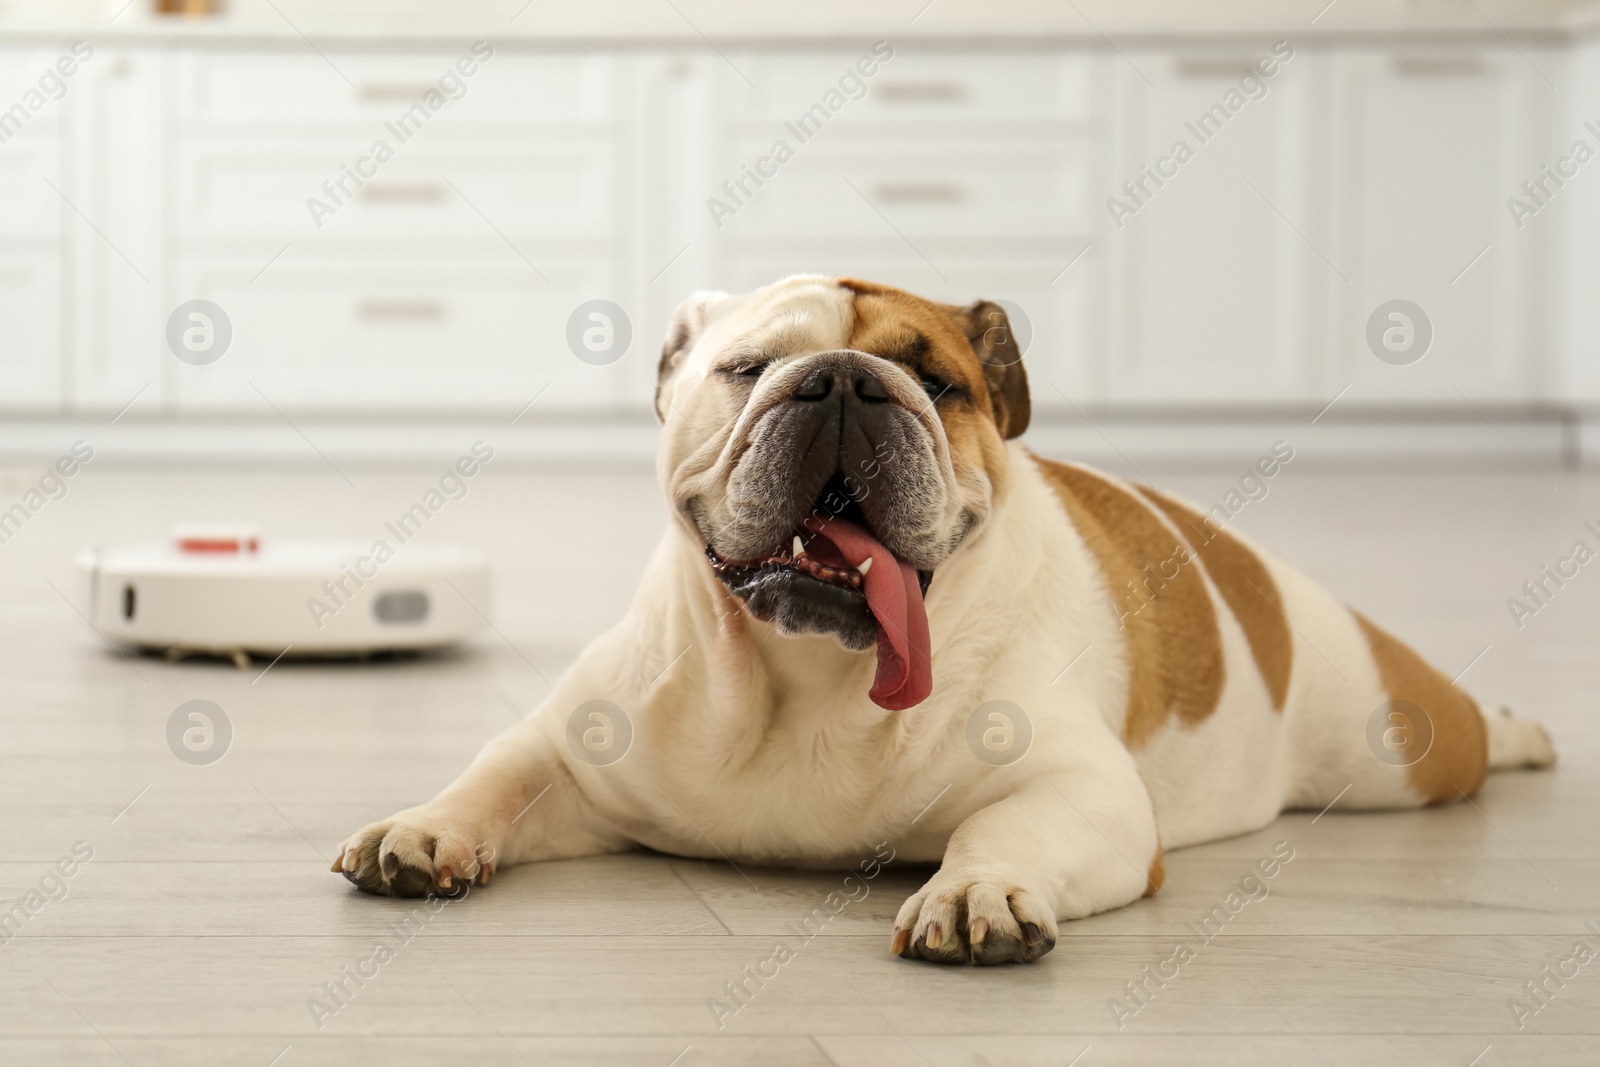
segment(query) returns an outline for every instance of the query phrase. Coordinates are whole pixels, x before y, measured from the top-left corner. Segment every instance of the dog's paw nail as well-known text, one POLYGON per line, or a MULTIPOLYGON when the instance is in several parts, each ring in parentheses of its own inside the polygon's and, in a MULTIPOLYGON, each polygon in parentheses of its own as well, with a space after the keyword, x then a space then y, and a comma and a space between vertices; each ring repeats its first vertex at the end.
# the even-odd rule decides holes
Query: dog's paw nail
POLYGON ((928 948, 936 950, 940 948, 943 942, 943 931, 938 923, 934 923, 930 925, 924 938, 924 942, 928 948))
POLYGON ((1038 925, 1030 922, 1021 924, 1021 928, 1024 940, 1027 946, 1031 948, 1039 943, 1042 939, 1041 931, 1038 925))
POLYGON ((342 873, 343 868, 344 853, 341 851, 333 860, 329 870, 334 873, 342 873))
POLYGON ((911 937, 911 930, 897 928, 894 932, 891 944, 891 953, 897 956, 906 956, 910 943, 911 937))
POLYGON ((980 945, 986 937, 990 929, 990 925, 986 919, 980 917, 972 921, 969 927, 969 941, 974 946, 980 945))
POLYGON ((481 865, 478 871, 475 879, 475 883, 480 886, 488 884, 490 873, 487 865, 481 865))
POLYGON ((400 864, 397 854, 390 852, 382 855, 380 864, 382 872, 386 878, 393 878, 399 871, 400 864))
POLYGON ((440 868, 438 875, 438 884, 440 888, 448 890, 453 886, 453 873, 450 867, 445 866, 440 868))

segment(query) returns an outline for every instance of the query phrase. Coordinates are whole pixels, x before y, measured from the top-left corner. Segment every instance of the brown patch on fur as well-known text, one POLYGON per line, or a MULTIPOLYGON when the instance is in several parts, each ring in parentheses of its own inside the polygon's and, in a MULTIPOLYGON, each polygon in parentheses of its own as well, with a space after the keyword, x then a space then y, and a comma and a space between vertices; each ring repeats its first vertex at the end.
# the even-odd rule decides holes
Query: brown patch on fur
POLYGON ((1142 493, 1156 503, 1183 532, 1246 634, 1255 664, 1268 688, 1274 709, 1281 712, 1286 702, 1293 662, 1293 640, 1280 593, 1270 572, 1254 552, 1236 538, 1212 524, 1196 512, 1150 488, 1140 486, 1142 493))
POLYGON ((1365 633, 1386 694, 1391 701, 1406 700, 1419 706, 1431 720, 1432 742, 1424 757, 1406 767, 1409 782, 1431 805, 1453 801, 1463 794, 1471 796, 1480 787, 1488 769, 1488 733, 1476 702, 1415 652, 1357 612, 1352 612, 1365 633))
POLYGON ((991 404, 983 365, 967 340, 964 320, 956 308, 923 299, 896 289, 853 280, 840 280, 840 285, 854 292, 855 319, 847 343, 850 348, 896 362, 917 378, 938 380, 948 386, 931 406, 943 425, 953 463, 958 471, 981 470, 988 475, 996 500, 1003 498, 1009 483, 1009 462, 991 404))
POLYGON ((966 307, 937 303, 894 288, 854 279, 839 279, 839 285, 855 293, 856 322, 849 340, 849 347, 898 362, 919 377, 934 377, 955 387, 945 394, 987 408, 1003 440, 1020 436, 1030 421, 1031 405, 1026 377, 1006 312, 991 301, 979 301, 966 307))
POLYGON ((1151 862, 1147 878, 1147 887, 1142 896, 1147 897, 1152 896, 1161 889, 1164 884, 1165 876, 1163 851, 1159 845, 1151 862))
POLYGON ((1129 694, 1122 734, 1127 745, 1138 746, 1155 734, 1174 713, 1184 725, 1195 725, 1210 716, 1219 704, 1225 680, 1222 640, 1213 603, 1189 548, 1138 498, 1086 470, 1033 457, 1060 497, 1073 523, 1099 563, 1126 637, 1129 694), (1172 578, 1164 572, 1176 566, 1172 578))

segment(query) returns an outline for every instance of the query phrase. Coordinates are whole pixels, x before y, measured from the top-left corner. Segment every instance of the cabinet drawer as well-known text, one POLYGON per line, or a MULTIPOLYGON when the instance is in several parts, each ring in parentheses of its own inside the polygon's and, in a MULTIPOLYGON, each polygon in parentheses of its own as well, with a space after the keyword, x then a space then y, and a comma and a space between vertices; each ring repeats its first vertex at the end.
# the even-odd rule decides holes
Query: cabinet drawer
POLYGON ((387 164, 361 164, 372 146, 361 142, 324 140, 277 143, 188 141, 179 150, 179 231, 184 237, 262 236, 284 241, 320 234, 337 237, 436 237, 481 238, 498 243, 497 229, 508 235, 580 239, 609 237, 613 223, 613 155, 608 141, 574 139, 565 144, 544 139, 537 147, 473 146, 444 148, 401 145, 387 164), (330 196, 323 184, 341 177, 343 166, 374 172, 360 188, 346 180, 355 197, 330 196))
POLYGON ((360 122, 375 126, 397 119, 433 89, 443 102, 427 121, 446 128, 464 123, 576 123, 609 121, 613 112, 615 59, 605 56, 535 55, 497 50, 486 62, 465 45, 460 51, 390 54, 328 52, 326 60, 316 54, 201 52, 181 56, 179 118, 225 122, 320 124, 360 122), (458 60, 475 72, 465 77, 457 69, 458 60))
POLYGON ((217 259, 195 260, 180 267, 179 287, 186 295, 215 301, 229 317, 233 336, 229 350, 212 365, 176 367, 176 397, 181 410, 245 410, 272 414, 261 394, 286 411, 397 409, 504 409, 507 419, 547 386, 537 409, 610 407, 626 394, 628 372, 642 350, 636 339, 630 354, 610 366, 592 366, 574 357, 565 340, 566 321, 578 304, 611 290, 611 267, 602 262, 543 265, 546 282, 509 252, 497 261, 483 256, 461 261, 313 263, 295 262, 291 254, 255 279, 260 263, 217 259))
POLYGON ((1090 58, 1083 56, 910 53, 902 46, 888 62, 878 60, 874 74, 861 78, 855 64, 865 56, 875 60, 866 46, 858 51, 799 55, 746 54, 734 60, 755 85, 753 89, 735 77, 734 120, 779 123, 796 120, 819 103, 832 113, 828 121, 851 125, 865 122, 910 123, 988 122, 1011 120, 1086 120, 1090 112, 1090 58))
MULTIPOLYGON (((1088 226, 1086 204, 1086 150, 1074 145, 1000 146, 918 144, 892 147, 805 146, 757 190, 732 217, 720 220, 735 236, 893 236, 897 230, 908 236, 954 237, 1043 236, 1082 233, 1088 226)), ((742 145, 743 162, 757 163, 770 147, 752 140, 742 145)), ((742 173, 734 163, 727 173, 742 173)))
POLYGON ((58 234, 60 213, 65 206, 47 181, 59 187, 59 147, 56 137, 42 133, 30 126, 0 147, 0 232, 9 238, 23 237, 50 238, 58 234))
POLYGON ((61 380, 59 334, 60 265, 55 256, 36 255, 25 257, 0 256, 0 323, 4 324, 4 353, 0 360, 0 408, 50 408, 59 404, 61 380))
POLYGON ((64 44, 60 49, 0 47, 0 143, 19 135, 57 132, 63 109, 72 107, 71 97, 81 93, 79 76, 84 60, 64 44), (64 56, 73 73, 63 79, 57 66, 64 56))

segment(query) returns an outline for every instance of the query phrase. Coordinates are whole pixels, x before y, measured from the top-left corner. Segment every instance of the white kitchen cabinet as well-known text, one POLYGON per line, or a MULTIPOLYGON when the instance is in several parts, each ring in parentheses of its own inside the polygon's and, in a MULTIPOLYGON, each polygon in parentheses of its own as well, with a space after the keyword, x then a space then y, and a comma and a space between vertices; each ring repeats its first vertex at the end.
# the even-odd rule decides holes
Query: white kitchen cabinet
MULTIPOLYGON (((1460 395, 1499 403, 1600 395, 1585 312, 1595 259, 1574 233, 1595 213, 1585 174, 1519 230, 1504 202, 1578 136, 1594 47, 1412 44, 1305 46, 1207 138, 1193 129, 1273 44, 1155 45, 1100 51, 1035 43, 902 42, 865 77, 857 65, 873 46, 638 49, 498 47, 487 61, 468 44, 324 48, 326 55, 247 40, 107 45, 0 150, 0 313, 9 324, 0 358, 0 408, 105 414, 141 395, 136 414, 266 415, 262 393, 288 413, 513 411, 548 385, 536 411, 648 411, 661 332, 673 308, 696 288, 750 289, 797 271, 860 275, 954 303, 1000 298, 1023 308, 1033 335, 1027 359, 1041 416, 1092 408, 1276 409, 1319 407, 1348 384, 1349 403, 1464 407, 1460 395), (195 297, 218 301, 234 325, 233 350, 207 368, 178 362, 164 340, 171 311, 195 297), (593 368, 567 351, 566 321, 581 302, 615 300, 631 318, 632 348, 617 364, 593 368), (1411 367, 1378 361, 1364 337, 1372 309, 1395 297, 1419 303, 1433 325, 1432 350, 1411 367), (382 139, 395 153, 317 224, 307 204, 382 139), (444 78, 442 101, 402 143, 395 126, 444 78), (1145 174, 1182 139, 1194 154, 1157 187, 1145 174), (782 139, 794 152, 755 187, 745 175, 782 139)), ((57 49, 0 48, 0 107, 55 61, 57 49)))
POLYGON ((599 137, 491 140, 406 146, 358 187, 351 179, 330 194, 323 186, 342 177, 341 167, 361 158, 368 145, 348 138, 215 138, 184 139, 178 146, 175 225, 179 238, 258 240, 270 242, 332 245, 341 241, 463 239, 498 245, 505 236, 539 241, 604 242, 611 239, 614 215, 613 145, 599 137))
POLYGON ((1329 280, 1331 361, 1335 389, 1351 382, 1350 400, 1370 403, 1462 402, 1463 394, 1482 404, 1538 399, 1545 356, 1545 263, 1551 235, 1547 217, 1517 229, 1505 204, 1544 163, 1551 162, 1550 119, 1560 117, 1559 64, 1548 52, 1531 47, 1344 50, 1335 56, 1331 257, 1348 279, 1329 280), (1378 306, 1398 298, 1422 307, 1432 327, 1431 349, 1416 363, 1395 366, 1376 357, 1365 338, 1368 320, 1378 306))
POLYGON ((1112 404, 1228 407, 1301 403, 1315 395, 1321 379, 1315 283, 1333 271, 1316 250, 1327 246, 1327 220, 1316 194, 1315 170, 1325 151, 1318 133, 1325 58, 1301 51, 1285 62, 1263 44, 1217 50, 1133 53, 1116 67, 1119 104, 1109 178, 1094 198, 1114 276, 1110 353, 1094 368, 1105 400, 1112 404), (1248 67, 1263 56, 1273 61, 1274 75, 1240 85, 1248 67))
POLYGON ((624 57, 600 52, 581 54, 527 53, 480 42, 451 50, 341 51, 201 49, 179 53, 177 112, 187 131, 236 132, 244 125, 286 134, 343 125, 382 134, 385 123, 395 124, 431 91, 439 93, 439 107, 420 126, 434 138, 479 125, 565 127, 609 123, 615 116, 615 74, 624 57))
POLYGON ((173 303, 165 284, 172 249, 162 223, 169 195, 162 155, 166 128, 165 62, 159 50, 100 47, 76 78, 73 119, 63 147, 70 165, 63 172, 62 189, 75 208, 63 214, 64 248, 69 261, 71 285, 63 297, 70 307, 63 338, 69 385, 68 403, 75 412, 110 418, 138 398, 131 415, 157 412, 165 390, 163 329, 173 303))
POLYGON ((12 248, 21 242, 50 243, 58 236, 63 203, 51 186, 60 187, 60 146, 56 123, 36 118, 0 144, 0 234, 12 248))
POLYGON ((1102 181, 1100 99, 1105 67, 1099 57, 1042 52, 945 52, 906 45, 875 70, 855 96, 835 93, 842 74, 866 53, 746 53, 733 58, 753 87, 731 70, 718 71, 722 86, 714 180, 705 193, 735 208, 710 229, 724 286, 751 288, 797 272, 853 276, 898 286, 961 306, 980 299, 1007 300, 1022 309, 1032 338, 1026 356, 1037 409, 1063 408, 1087 398, 1093 336, 1091 307, 1103 283, 1102 262, 1090 247, 1096 226, 1090 190, 1102 181), (739 180, 781 141, 794 152, 757 187, 747 178, 736 201, 719 183, 739 180), (816 105, 833 109, 818 131, 799 122, 816 105))
POLYGON ((672 313, 693 291, 729 288, 733 284, 717 262, 718 242, 703 200, 724 176, 718 173, 715 116, 722 59, 711 52, 642 53, 628 73, 626 157, 618 164, 628 173, 647 176, 624 183, 630 224, 619 228, 617 246, 630 268, 628 312, 633 322, 633 346, 618 367, 629 375, 629 401, 636 411, 652 412, 659 359, 672 313))
POLYGON ((1092 86, 1094 60, 1088 54, 1016 49, 1003 51, 947 50, 920 44, 893 44, 886 59, 883 46, 864 43, 859 49, 789 53, 749 52, 736 54, 732 60, 752 85, 733 75, 727 119, 762 127, 796 122, 820 103, 835 113, 826 122, 868 136, 885 126, 900 130, 950 129, 968 125, 980 129, 1023 125, 1024 134, 1042 122, 1090 123, 1095 119, 1092 86))
POLYGON ((4 323, 0 355, 0 410, 56 410, 61 400, 61 380, 59 353, 59 260, 49 253, 41 255, 0 255, 0 323, 4 323))
POLYGON ((470 49, 370 54, 334 50, 321 57, 223 53, 178 56, 171 229, 177 253, 173 292, 218 303, 233 326, 232 348, 217 362, 196 368, 169 360, 170 401, 183 412, 320 413, 505 411, 508 418, 538 394, 538 411, 614 409, 643 403, 630 357, 602 368, 582 362, 566 346, 566 321, 577 306, 596 297, 629 304, 631 249, 623 239, 632 211, 619 165, 627 141, 616 103, 629 63, 621 56, 528 54, 499 49, 486 61, 470 49), (433 87, 435 110, 418 112, 433 87))
POLYGON ((440 257, 428 263, 339 258, 284 259, 262 274, 258 261, 192 257, 180 267, 177 284, 188 297, 211 300, 224 310, 231 324, 232 344, 220 360, 200 367, 174 362, 173 393, 178 410, 241 413, 272 419, 295 412, 327 413, 470 411, 501 413, 507 421, 538 395, 538 410, 615 408, 626 395, 627 370, 620 365, 592 366, 577 359, 565 344, 564 326, 572 309, 609 286, 610 263, 545 265, 546 281, 510 251, 456 258, 440 257))
POLYGON ((58 54, 46 49, 0 49, 0 208, 0 411, 54 410, 61 402, 59 225, 64 206, 55 189, 61 182, 59 159, 62 99, 52 99, 39 91, 39 77, 52 70, 58 54), (32 90, 41 107, 33 112, 21 101, 32 90))
MULTIPOLYGON (((965 238, 988 241, 1035 241, 1042 237, 1082 235, 1090 225, 1086 192, 1094 146, 1082 143, 1021 142, 989 143, 924 141, 919 139, 867 145, 838 140, 805 148, 742 207, 725 228, 741 239, 813 237, 828 238, 965 238)), ((754 159, 766 146, 753 139, 737 142, 736 159, 754 159)))
MULTIPOLYGON (((1582 179, 1563 191, 1561 200, 1526 224, 1546 226, 1555 248, 1551 272, 1552 309, 1557 319, 1553 347, 1560 357, 1550 376, 1549 390, 1553 395, 1590 405, 1600 404, 1600 298, 1600 243, 1594 239, 1600 232, 1600 157, 1584 165, 1582 179)), ((1573 51, 1566 81, 1570 95, 1563 124, 1551 140, 1565 152, 1580 137, 1600 151, 1600 139, 1585 127, 1590 122, 1600 129, 1600 40, 1591 39, 1573 51)))

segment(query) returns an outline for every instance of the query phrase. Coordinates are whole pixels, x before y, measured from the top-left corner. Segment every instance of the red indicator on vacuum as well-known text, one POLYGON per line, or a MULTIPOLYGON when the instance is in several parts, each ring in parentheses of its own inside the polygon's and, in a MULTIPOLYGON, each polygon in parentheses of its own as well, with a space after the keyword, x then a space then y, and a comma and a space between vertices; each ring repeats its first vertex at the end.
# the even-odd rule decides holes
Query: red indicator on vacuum
POLYGON ((182 553, 229 554, 255 553, 259 551, 259 539, 256 529, 250 526, 230 524, 190 524, 173 527, 172 534, 173 544, 182 553))

